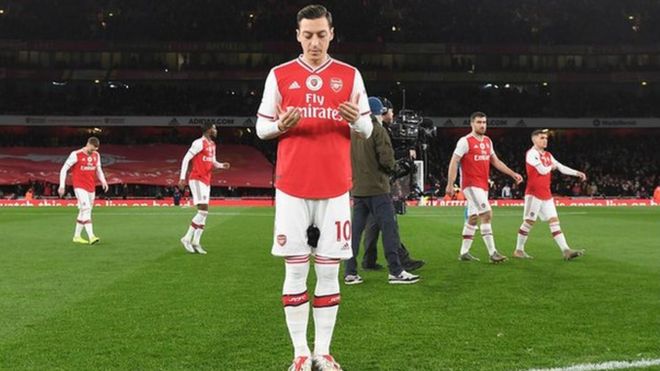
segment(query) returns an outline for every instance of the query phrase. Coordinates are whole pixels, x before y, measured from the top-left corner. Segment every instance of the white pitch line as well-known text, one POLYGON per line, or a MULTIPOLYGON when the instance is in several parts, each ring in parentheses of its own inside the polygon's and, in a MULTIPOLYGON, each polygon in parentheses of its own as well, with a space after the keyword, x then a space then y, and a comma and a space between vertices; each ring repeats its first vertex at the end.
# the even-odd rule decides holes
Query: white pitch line
POLYGON ((581 371, 604 370, 624 369, 635 368, 645 368, 660 365, 660 359, 641 359, 643 360, 631 361, 611 361, 595 364, 593 363, 579 364, 566 367, 550 368, 540 368, 530 369, 527 371, 581 371))

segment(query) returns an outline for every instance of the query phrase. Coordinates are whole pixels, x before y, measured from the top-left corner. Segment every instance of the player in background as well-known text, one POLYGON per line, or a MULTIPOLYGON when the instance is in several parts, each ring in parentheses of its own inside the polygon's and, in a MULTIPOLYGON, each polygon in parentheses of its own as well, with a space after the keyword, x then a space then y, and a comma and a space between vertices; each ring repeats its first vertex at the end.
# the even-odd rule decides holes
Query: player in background
POLYGON ((180 240, 186 250, 190 253, 206 254, 207 253, 200 244, 200 240, 203 233, 208 213, 208 207, 210 195, 211 181, 211 177, 213 169, 230 169, 230 164, 226 162, 218 162, 216 159, 216 145, 214 140, 217 136, 217 130, 214 124, 206 123, 202 125, 203 136, 194 141, 184 157, 181 165, 179 187, 183 191, 185 187, 185 181, 189 163, 192 159, 192 167, 189 177, 189 187, 193 198, 193 202, 197 207, 197 213, 193 218, 186 234, 180 240))
POLYGON ((94 205, 96 178, 100 181, 104 192, 107 192, 108 186, 102 168, 100 154, 97 152, 100 145, 99 139, 95 137, 90 137, 84 147, 71 153, 62 167, 60 173, 60 179, 58 193, 61 198, 65 193, 65 186, 68 170, 72 168, 72 181, 75 195, 77 199, 78 203, 79 212, 77 217, 75 230, 73 238, 73 243, 92 244, 98 243, 101 240, 94 234, 92 220, 92 209, 94 205), (82 229, 85 229, 88 239, 81 237, 82 229))
POLYGON ((518 232, 516 248, 512 256, 517 258, 528 259, 533 258, 525 252, 525 243, 535 222, 539 216, 542 221, 547 220, 553 237, 562 252, 564 259, 570 260, 583 255, 583 251, 570 249, 562 232, 551 192, 551 174, 552 170, 558 170, 563 174, 577 177, 582 181, 586 181, 586 175, 582 172, 570 168, 560 163, 546 150, 548 143, 548 129, 537 129, 532 132, 531 137, 534 146, 526 154, 526 161, 527 183, 525 192, 523 222, 518 232))
POLYGON ((492 164, 499 171, 513 178, 517 185, 522 182, 522 176, 512 170, 496 156, 492 142, 485 134, 487 127, 487 116, 481 112, 475 112, 469 117, 472 129, 471 133, 459 139, 455 150, 450 161, 446 191, 449 196, 453 196, 455 192, 454 187, 458 169, 460 163, 461 177, 461 189, 467 201, 467 209, 468 217, 462 232, 463 239, 459 257, 460 261, 476 261, 480 260, 469 253, 477 227, 478 220, 481 222, 480 231, 488 251, 490 262, 497 263, 504 261, 506 257, 500 254, 496 248, 491 225, 492 213, 488 198, 490 166, 492 164))
POLYGON ((262 139, 279 138, 275 178, 276 196, 275 222, 272 255, 284 257, 285 271, 282 298, 287 325, 294 349, 294 358, 289 370, 311 370, 312 364, 316 370, 341 370, 340 366, 330 354, 330 345, 340 301, 339 282, 339 262, 351 258, 351 212, 349 194, 352 184, 350 149, 351 129, 364 137, 369 137, 373 128, 369 113, 368 98, 361 75, 356 68, 328 56, 328 47, 334 36, 331 13, 321 5, 309 5, 298 11, 296 36, 304 52, 298 58, 273 68, 267 77, 256 126, 258 136, 262 139), (312 304, 315 329, 314 353, 309 350, 306 333, 309 314, 309 302, 306 282, 310 266, 310 255, 314 255, 317 281, 312 304))

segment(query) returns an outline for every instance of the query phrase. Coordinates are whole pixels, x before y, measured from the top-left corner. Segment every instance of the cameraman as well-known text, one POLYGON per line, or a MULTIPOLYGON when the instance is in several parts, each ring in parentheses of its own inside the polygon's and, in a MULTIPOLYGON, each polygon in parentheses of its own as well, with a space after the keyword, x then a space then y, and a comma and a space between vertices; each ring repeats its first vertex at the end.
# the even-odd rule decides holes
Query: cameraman
MULTIPOLYGON (((383 269, 381 265, 377 263, 377 245, 380 229, 372 215, 369 215, 366 223, 364 240, 365 250, 364 256, 362 262, 362 268, 369 270, 378 270, 383 269)), ((408 271, 413 271, 422 267, 426 263, 422 260, 416 260, 411 258, 409 252, 402 242, 397 250, 402 266, 408 271)), ((382 123, 388 134, 391 138, 390 128, 394 120, 394 112, 392 103, 386 98, 380 98, 383 105, 382 116, 382 123)), ((395 149, 395 158, 409 157, 413 161, 416 157, 416 151, 407 147, 395 149)), ((379 114, 372 110, 372 114, 377 115, 379 114)))
POLYGON ((353 186, 351 193, 353 200, 353 212, 352 243, 353 257, 346 261, 346 266, 344 280, 345 284, 350 285, 358 284, 363 282, 357 271, 357 259, 361 237, 368 217, 371 213, 376 223, 383 232, 383 243, 389 270, 388 280, 390 284, 410 284, 418 282, 419 276, 407 272, 401 265, 397 251, 401 245, 393 202, 390 194, 391 190, 389 181, 390 175, 395 172, 394 153, 390 139, 381 121, 382 117, 383 105, 378 98, 370 97, 369 102, 374 128, 370 139, 363 139, 355 135, 351 134, 351 157, 353 172, 353 186))

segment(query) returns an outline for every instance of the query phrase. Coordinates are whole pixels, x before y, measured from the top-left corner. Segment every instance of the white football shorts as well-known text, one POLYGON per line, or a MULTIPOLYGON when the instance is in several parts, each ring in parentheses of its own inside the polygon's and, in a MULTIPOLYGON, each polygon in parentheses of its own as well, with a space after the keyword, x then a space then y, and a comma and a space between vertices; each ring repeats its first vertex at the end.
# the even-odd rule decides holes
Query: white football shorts
POLYGON ((78 209, 91 209, 94 205, 95 196, 95 192, 89 192, 81 188, 74 188, 74 193, 78 202, 78 209))
POLYGON ((553 198, 546 200, 542 200, 531 195, 525 195, 524 200, 524 209, 523 220, 531 220, 535 221, 539 217, 542 221, 546 221, 553 217, 557 217, 557 213, 553 198))
POLYGON ((313 254, 319 256, 344 260, 352 257, 351 240, 351 213, 350 200, 348 192, 337 197, 326 199, 304 199, 289 195, 277 189, 275 201, 275 221, 272 254, 276 256, 296 256, 313 254), (314 225, 321 231, 317 247, 313 248, 307 244, 307 230, 310 225, 314 225))
POLYGON ((210 186, 200 181, 196 180, 189 180, 189 186, 191 193, 194 205, 205 204, 209 204, 210 194, 210 186))
POLYGON ((491 210, 491 207, 488 200, 488 193, 484 189, 476 187, 467 187, 462 190, 467 201, 467 208, 468 216, 473 215, 480 215, 487 212, 491 210))

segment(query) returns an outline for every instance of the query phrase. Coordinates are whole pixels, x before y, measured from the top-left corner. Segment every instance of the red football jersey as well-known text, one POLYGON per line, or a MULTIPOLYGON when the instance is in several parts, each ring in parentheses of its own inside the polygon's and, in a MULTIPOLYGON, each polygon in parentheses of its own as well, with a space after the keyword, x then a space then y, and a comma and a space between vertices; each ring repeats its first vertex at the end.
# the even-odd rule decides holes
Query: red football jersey
POLYGON ((554 160, 550 152, 545 151, 541 153, 534 148, 531 148, 526 155, 526 163, 527 181, 525 193, 527 195, 531 195, 542 200, 547 200, 552 198, 550 187, 551 183, 551 170, 554 160))
POLYGON ((213 141, 209 140, 204 137, 201 137, 194 141, 188 152, 195 156, 191 159, 192 167, 189 177, 189 180, 197 180, 207 185, 211 185, 211 177, 216 157, 216 145, 213 141))
POLYGON ((275 180, 275 186, 283 192, 300 198, 321 199, 336 197, 349 191, 352 186, 352 178, 350 152, 350 126, 339 114, 338 105, 359 95, 358 105, 361 114, 366 116, 370 113, 367 96, 362 78, 358 70, 351 66, 331 58, 317 68, 311 68, 300 57, 271 69, 266 81, 263 98, 258 111, 259 116, 272 120, 277 120, 278 104, 284 111, 291 107, 301 109, 302 117, 298 125, 279 136, 275 180))
POLYGON ((487 136, 483 136, 481 140, 470 134, 459 139, 454 154, 461 158, 460 163, 461 190, 467 187, 477 187, 483 189, 488 192, 489 186, 490 160, 495 154, 492 142, 487 136))
POLYGON ((72 182, 74 188, 80 188, 88 192, 95 192, 96 177, 97 169, 100 165, 100 154, 97 152, 93 152, 92 154, 88 154, 82 149, 72 152, 66 161, 66 163, 70 166, 72 174, 72 182))

